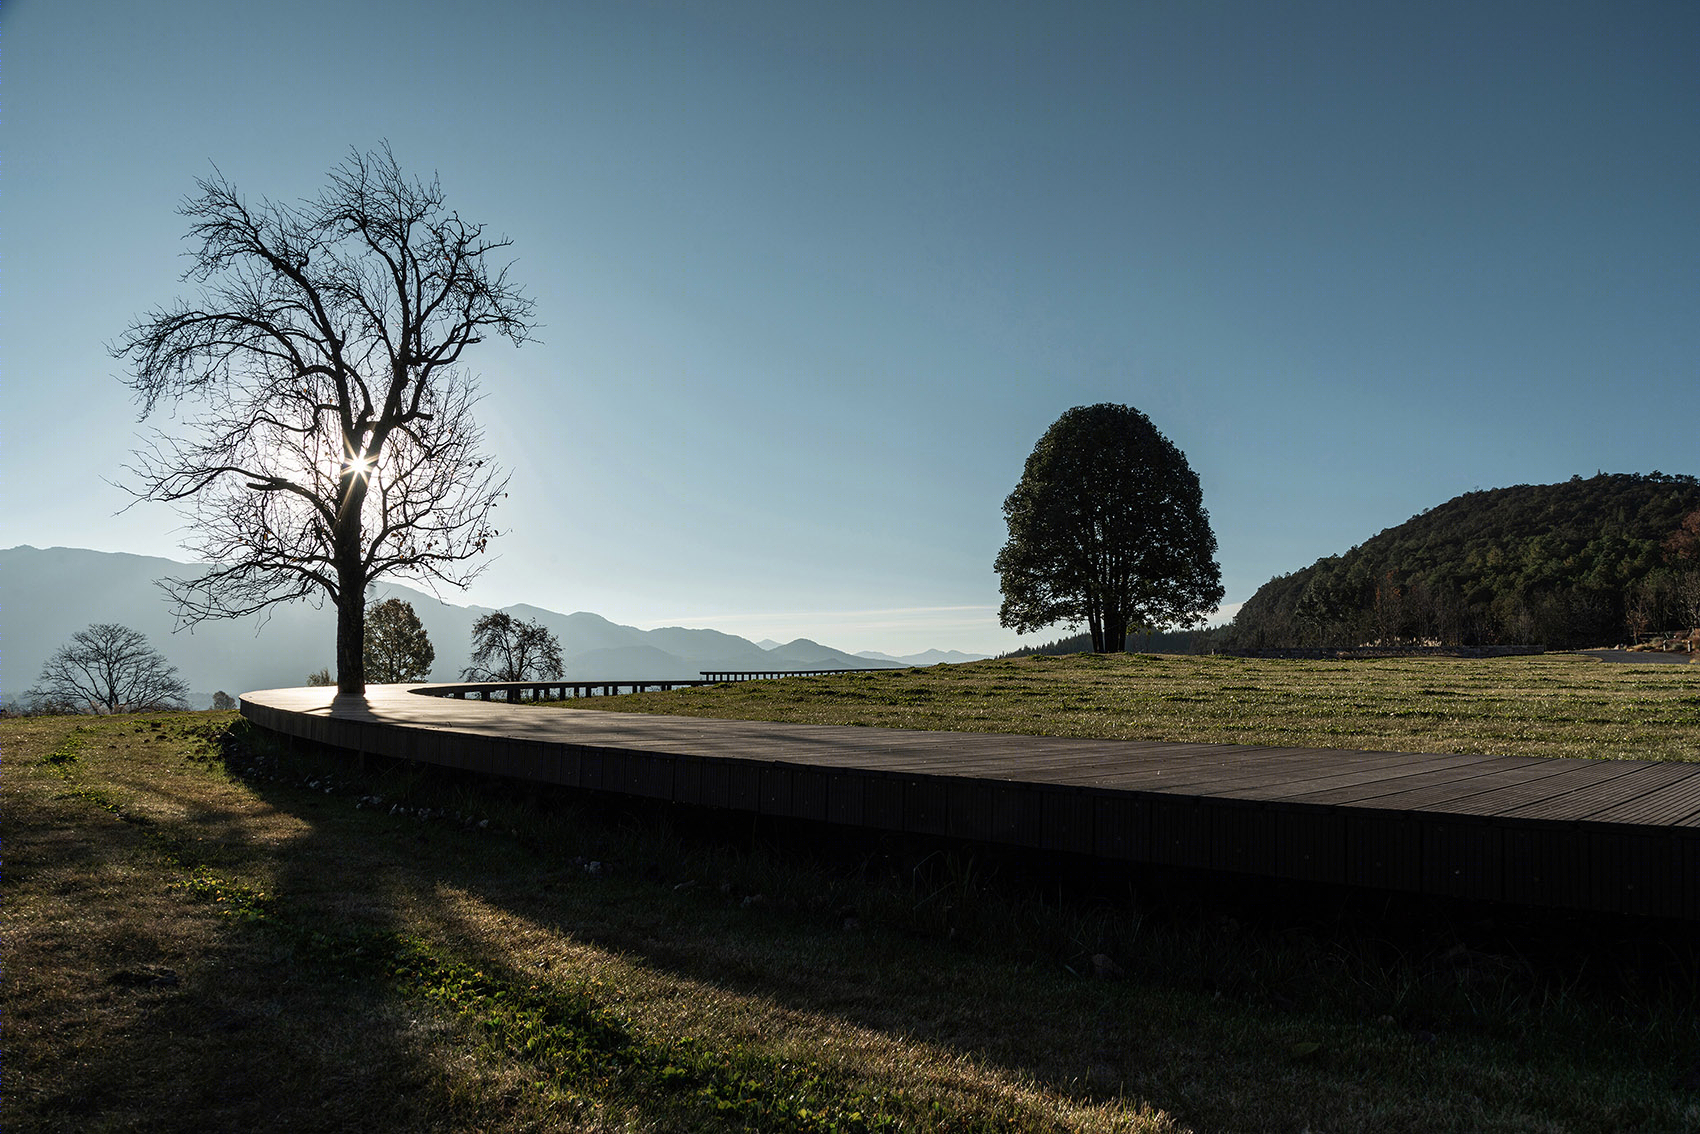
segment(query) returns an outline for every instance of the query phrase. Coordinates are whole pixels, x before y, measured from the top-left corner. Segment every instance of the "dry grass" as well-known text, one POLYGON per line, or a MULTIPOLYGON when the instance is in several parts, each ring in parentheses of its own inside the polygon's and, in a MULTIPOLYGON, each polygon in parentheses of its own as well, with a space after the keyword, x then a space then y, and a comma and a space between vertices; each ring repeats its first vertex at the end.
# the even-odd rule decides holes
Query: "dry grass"
POLYGON ((990 661, 956 666, 753 682, 597 699, 596 708, 747 719, 1102 738, 1450 753, 1700 760, 1700 665, 1617 665, 1572 655, 1474 660, 1435 658, 1340 661, 1259 660, 1218 657, 1088 654, 990 661))
POLYGON ((423 1040, 392 1004, 358 996, 354 1015, 344 991, 297 979, 291 955, 273 939, 234 930, 216 906, 194 901, 183 887, 187 874, 174 860, 191 853, 267 885, 276 860, 270 849, 294 844, 310 830, 298 815, 276 808, 185 755, 206 755, 204 740, 182 732, 178 718, 118 719, 92 724, 47 717, 5 724, 4 802, 8 859, 5 904, 6 1124, 11 1129, 90 1131, 143 1128, 274 1129, 280 1115, 296 1130, 356 1129, 367 1112, 388 1128, 455 1129, 448 1112, 431 1115, 414 1101, 430 1078, 418 1056, 423 1040), (69 750, 76 755, 64 763, 42 764, 42 757, 69 750))
POLYGON ((1392 945, 1306 927, 1035 898, 1023 886, 989 882, 974 861, 942 855, 921 863, 873 855, 860 870, 808 859, 792 844, 706 842, 657 811, 604 814, 597 798, 552 796, 398 766, 359 773, 336 756, 211 747, 228 714, 93 720, 58 718, 0 722, 6 762, 5 1121, 9 1129, 724 1130, 1676 1130, 1700 1125, 1700 1100, 1683 1082, 1696 1066, 1695 983, 1660 979, 1592 991, 1572 973, 1447 939, 1392 945), (1116 957, 1124 979, 1090 980, 1092 954, 1116 957))
MULTIPOLYGON (((81 722, 57 717, 4 724, 9 860, 6 916, 7 1124, 18 1129, 742 1129, 748 1120, 773 1129, 1171 1129, 1168 1120, 1137 1105, 1082 1098, 951 1048, 860 1024, 754 986, 789 950, 791 915, 737 902, 735 915, 668 886, 628 876, 630 856, 604 875, 525 847, 555 816, 517 840, 506 816, 498 833, 356 807, 349 793, 233 778, 207 759, 203 722, 190 716, 81 722), (582 1009, 607 1016, 619 1034, 602 1049, 571 1031, 547 1035, 552 1019, 582 1009), (392 970, 402 958, 414 971, 399 981, 392 970)), ((407 793, 414 778, 403 772, 389 790, 407 793)), ((476 811, 481 801, 460 788, 454 797, 476 811)), ((852 941, 829 933, 837 953, 852 941)))

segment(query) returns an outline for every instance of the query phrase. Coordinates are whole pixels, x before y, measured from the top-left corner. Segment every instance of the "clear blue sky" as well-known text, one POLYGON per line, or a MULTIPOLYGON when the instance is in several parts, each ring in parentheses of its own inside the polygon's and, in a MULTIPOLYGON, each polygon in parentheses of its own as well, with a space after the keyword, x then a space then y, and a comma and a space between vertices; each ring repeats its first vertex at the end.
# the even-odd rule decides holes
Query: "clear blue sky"
POLYGON ((137 417, 105 348, 143 310, 184 293, 180 201, 213 165, 255 198, 307 196, 349 149, 388 140, 405 168, 439 175, 452 205, 514 238, 518 276, 538 303, 540 344, 479 347, 487 433, 514 476, 494 565, 459 601, 593 610, 622 623, 708 625, 754 638, 808 636, 848 650, 1004 649, 992 560, 1005 537, 1000 507, 1039 434, 1069 406, 1110 400, 1138 406, 1189 456, 1212 514, 1229 601, 1464 491, 1609 471, 1700 472, 1700 6, 1693 3, 890 3, 462 3, 5 0, 0 9, 0 541, 179 556, 172 513, 153 505, 114 515, 137 417))

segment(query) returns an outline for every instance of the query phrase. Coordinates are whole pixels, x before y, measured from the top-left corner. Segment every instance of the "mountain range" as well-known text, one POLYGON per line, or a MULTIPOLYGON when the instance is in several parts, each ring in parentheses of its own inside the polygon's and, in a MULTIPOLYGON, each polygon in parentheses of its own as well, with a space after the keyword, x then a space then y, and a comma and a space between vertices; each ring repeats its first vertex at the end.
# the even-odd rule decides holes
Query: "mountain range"
MULTIPOLYGON (((300 604, 275 607, 268 615, 206 623, 178 631, 169 601, 154 581, 166 577, 190 577, 203 568, 162 558, 59 547, 40 549, 24 545, 0 551, 0 697, 10 703, 34 682, 48 656, 90 623, 119 622, 138 631, 179 670, 197 705, 209 703, 213 693, 303 685, 308 674, 334 665, 334 609, 300 604)), ((582 611, 569 615, 523 604, 500 608, 516 618, 537 621, 557 636, 569 680, 676 680, 697 678, 702 671, 888 668, 973 660, 978 656, 934 650, 906 657, 872 653, 852 654, 803 638, 786 643, 756 642, 714 630, 669 627, 646 631, 582 611)), ((378 584, 367 598, 372 602, 394 597, 409 602, 425 627, 436 652, 433 680, 456 680, 470 661, 472 624, 494 608, 446 604, 430 594, 397 584, 378 584)))

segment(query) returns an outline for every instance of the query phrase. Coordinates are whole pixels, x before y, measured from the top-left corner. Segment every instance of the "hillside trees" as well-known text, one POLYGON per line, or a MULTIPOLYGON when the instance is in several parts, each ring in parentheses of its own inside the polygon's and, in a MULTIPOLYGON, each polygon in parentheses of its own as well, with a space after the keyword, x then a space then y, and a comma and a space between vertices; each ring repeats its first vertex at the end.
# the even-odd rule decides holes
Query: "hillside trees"
POLYGON ((391 598, 368 607, 364 624, 364 662, 367 680, 376 683, 415 682, 428 680, 435 660, 435 650, 425 629, 410 603, 398 598, 391 598))
POLYGON ((1088 627, 1095 652, 1123 651, 1130 627, 1192 627, 1217 606, 1223 595, 1214 539, 1197 477, 1180 451, 1136 408, 1102 403, 1068 410, 1046 431, 1027 460, 1021 480, 1003 504, 1010 537, 994 562, 1002 583, 1001 624, 1025 633, 1057 623, 1088 627))
POLYGON ((472 665, 463 672, 463 681, 522 681, 560 678, 564 672, 561 648, 555 635, 535 620, 523 621, 497 610, 481 617, 474 623, 472 633, 472 665))
POLYGON ((1689 476, 1605 474, 1548 485, 1523 485, 1464 494, 1367 539, 1362 545, 1266 583, 1243 607, 1230 629, 1226 645, 1243 648, 1384 645, 1436 642, 1451 645, 1542 643, 1552 648, 1572 648, 1618 641, 1630 630, 1656 630, 1680 623, 1681 532, 1700 504, 1700 482, 1689 476))
POLYGON ((342 694, 364 690, 364 595, 373 581, 393 575, 462 586, 481 569, 472 563, 493 537, 492 510, 506 482, 485 455, 474 417, 475 383, 463 368, 466 349, 494 335, 519 345, 530 337, 532 307, 497 259, 511 244, 449 210, 439 184, 405 176, 387 146, 345 158, 318 197, 295 204, 250 203, 220 174, 204 180, 183 207, 194 247, 185 280, 198 286, 196 297, 147 313, 115 345, 145 417, 168 405, 180 433, 158 433, 132 469, 137 497, 176 504, 192 533, 185 547, 214 567, 196 578, 165 581, 183 622, 246 615, 280 602, 328 598, 337 610, 336 681, 342 694))
POLYGON ((144 634, 121 624, 91 624, 53 654, 44 665, 35 685, 25 692, 25 700, 41 711, 111 713, 185 707, 188 686, 176 676, 176 668, 149 645, 144 634))
POLYGON ((1669 557, 1676 562, 1700 567, 1700 510, 1696 510, 1683 517, 1680 526, 1663 542, 1663 547, 1669 557))
POLYGON ((1670 568, 1668 583, 1668 606, 1674 623, 1690 630, 1700 628, 1700 509, 1685 515, 1680 525, 1662 544, 1670 568))

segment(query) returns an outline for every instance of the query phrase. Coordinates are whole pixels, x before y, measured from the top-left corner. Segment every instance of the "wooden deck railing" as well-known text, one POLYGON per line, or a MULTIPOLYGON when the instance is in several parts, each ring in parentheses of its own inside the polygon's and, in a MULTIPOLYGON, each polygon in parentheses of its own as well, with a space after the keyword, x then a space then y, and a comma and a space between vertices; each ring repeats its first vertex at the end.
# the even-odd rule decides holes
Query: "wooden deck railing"
POLYGON ((813 669, 807 670, 734 671, 701 671, 701 679, 635 680, 546 680, 440 683, 414 687, 413 691, 425 695, 458 699, 503 700, 510 702, 556 700, 595 696, 609 696, 655 690, 661 691, 740 681, 876 671, 859 669, 813 669))
POLYGON ((671 680, 615 680, 569 681, 559 680, 512 682, 466 682, 417 686, 411 691, 424 695, 460 699, 523 701, 563 700, 576 697, 606 696, 655 690, 666 691, 674 688, 706 685, 714 682, 702 680, 675 679, 671 680))
POLYGON ((877 669, 868 668, 842 669, 825 668, 819 669, 743 671, 699 671, 706 680, 711 683, 782 678, 800 676, 811 676, 871 672, 889 672, 892 667, 882 667, 877 669))

